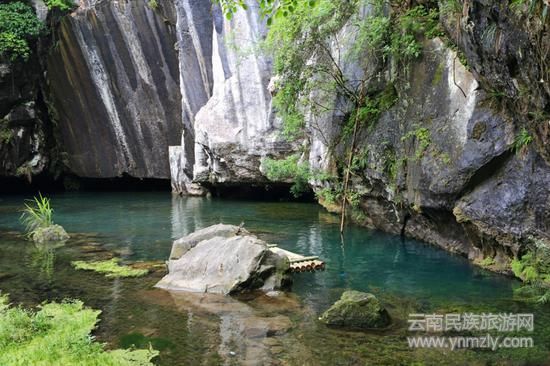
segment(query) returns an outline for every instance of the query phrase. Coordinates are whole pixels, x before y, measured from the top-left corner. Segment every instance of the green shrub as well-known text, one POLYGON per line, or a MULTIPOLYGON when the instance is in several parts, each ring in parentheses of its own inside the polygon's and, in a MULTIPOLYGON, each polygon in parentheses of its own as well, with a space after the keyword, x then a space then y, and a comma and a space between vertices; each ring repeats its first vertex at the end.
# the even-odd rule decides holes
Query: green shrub
POLYGON ((41 365, 115 366, 128 365, 146 366, 153 364, 149 361, 159 353, 154 350, 127 350, 119 349, 105 352, 103 345, 94 341, 90 333, 95 328, 100 311, 84 308, 83 303, 78 300, 44 304, 35 311, 25 310, 20 307, 9 307, 7 295, 0 295, 0 364, 14 366, 41 365))
POLYGON ((49 10, 58 9, 61 11, 66 11, 71 10, 75 6, 72 0, 45 0, 45 2, 49 10))
POLYGON ((513 150, 517 153, 524 153, 526 150, 528 146, 533 140, 533 138, 525 128, 523 128, 514 139, 513 150))
POLYGON ((495 262, 494 258, 488 256, 479 262, 479 265, 483 267, 489 267, 495 264, 495 262))
POLYGON ((0 56, 13 62, 19 59, 27 60, 31 52, 29 42, 39 36, 44 29, 44 25, 36 16, 32 8, 28 5, 20 1, 6 3, 0 4, 0 56))
POLYGON ((50 203, 50 199, 42 196, 40 192, 39 197, 35 197, 26 204, 20 219, 25 226, 26 232, 29 237, 39 228, 46 228, 53 225, 53 209, 50 203))
POLYGON ((296 154, 281 160, 276 160, 268 158, 264 159, 263 162, 267 178, 272 181, 285 182, 292 182, 291 192, 295 197, 299 197, 308 190, 309 186, 308 181, 311 176, 308 164, 299 162, 299 156, 296 154))
POLYGON ((326 187, 316 192, 316 196, 318 200, 321 200, 328 204, 336 204, 341 198, 342 193, 341 190, 337 190, 329 187, 326 187))
POLYGON ((149 8, 153 10, 154 11, 158 9, 159 5, 158 1, 156 0, 149 0, 147 4, 149 8))
POLYGON ((415 158, 416 160, 420 160, 425 152, 431 144, 431 133, 429 129, 425 128, 417 128, 416 130, 410 131, 404 136, 400 139, 403 141, 410 140, 408 139, 414 138, 416 143, 415 158))
POLYGON ((70 262, 76 270, 87 270, 96 272, 101 274, 105 274, 106 277, 113 278, 140 277, 146 275, 149 271, 146 269, 136 269, 129 266, 119 264, 120 260, 119 258, 114 258, 110 260, 100 261, 76 261, 70 262))

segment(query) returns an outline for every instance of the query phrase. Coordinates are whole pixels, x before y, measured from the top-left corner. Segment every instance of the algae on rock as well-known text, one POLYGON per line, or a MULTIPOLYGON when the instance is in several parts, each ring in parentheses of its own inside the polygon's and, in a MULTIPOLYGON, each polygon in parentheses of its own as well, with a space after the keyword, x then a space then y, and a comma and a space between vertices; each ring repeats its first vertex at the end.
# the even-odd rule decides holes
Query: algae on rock
POLYGON ((387 311, 380 302, 373 294, 356 291, 347 291, 342 294, 341 298, 326 311, 323 314, 319 319, 327 325, 361 329, 383 328, 387 326, 391 323, 391 319, 387 311))

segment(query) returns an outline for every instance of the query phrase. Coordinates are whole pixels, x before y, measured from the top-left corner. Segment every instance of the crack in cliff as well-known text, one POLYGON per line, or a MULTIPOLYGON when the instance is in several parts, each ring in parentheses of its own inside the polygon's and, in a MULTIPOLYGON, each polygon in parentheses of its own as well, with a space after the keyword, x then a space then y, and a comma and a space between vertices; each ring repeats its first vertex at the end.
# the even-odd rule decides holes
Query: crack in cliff
POLYGON ((462 189, 457 195, 457 199, 466 195, 471 192, 477 187, 487 180, 497 175, 499 171, 503 169, 506 164, 511 158, 514 154, 511 148, 493 158, 483 165, 473 173, 466 183, 462 189))

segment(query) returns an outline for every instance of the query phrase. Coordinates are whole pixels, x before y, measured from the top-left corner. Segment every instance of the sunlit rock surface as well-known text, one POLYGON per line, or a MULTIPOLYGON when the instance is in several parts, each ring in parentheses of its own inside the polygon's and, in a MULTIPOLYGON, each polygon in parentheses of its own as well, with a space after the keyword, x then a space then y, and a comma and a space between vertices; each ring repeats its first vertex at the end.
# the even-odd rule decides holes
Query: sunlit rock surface
POLYGON ((267 243, 251 235, 240 227, 220 224, 200 230, 174 242, 168 264, 169 274, 156 284, 156 287, 172 290, 224 294, 230 294, 259 289, 266 291, 277 290, 288 284, 287 272, 289 268, 289 261, 269 250, 267 243))

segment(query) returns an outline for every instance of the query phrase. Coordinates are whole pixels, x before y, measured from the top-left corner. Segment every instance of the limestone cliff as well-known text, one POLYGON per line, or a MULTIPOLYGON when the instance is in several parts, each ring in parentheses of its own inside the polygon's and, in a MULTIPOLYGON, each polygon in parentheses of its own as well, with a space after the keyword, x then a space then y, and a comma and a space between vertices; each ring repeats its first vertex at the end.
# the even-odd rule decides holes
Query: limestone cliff
MULTIPOLYGON (((290 143, 281 138, 281 121, 272 105, 272 97, 277 91, 271 60, 258 46, 268 31, 254 0, 247 0, 248 11, 239 10, 230 21, 208 0, 158 1, 157 7, 145 0, 80 0, 80 7, 64 18, 52 37, 54 45, 45 67, 51 111, 58 122, 60 136, 59 147, 67 153, 67 170, 81 177, 109 178, 125 175, 141 178, 171 178, 173 191, 184 194, 203 194, 205 186, 267 184, 261 165, 263 157, 281 158, 298 152, 312 170, 342 176, 341 162, 346 160, 346 146, 332 144, 353 112, 353 104, 338 92, 313 90, 306 97, 314 102, 320 98, 339 107, 320 115, 305 109, 306 138, 290 143)), ((370 49, 361 50, 363 59, 336 58, 337 66, 349 81, 368 77, 367 89, 377 92, 388 90, 396 97, 369 127, 359 132, 355 152, 361 161, 352 178, 351 187, 358 199, 352 215, 360 224, 415 237, 476 259, 490 257, 501 263, 520 252, 528 240, 550 241, 550 137, 549 44, 548 26, 525 13, 514 13, 507 2, 464 0, 454 13, 440 16, 446 35, 424 39, 422 56, 400 70, 391 59, 382 67, 370 61, 370 49), (523 132, 533 137, 533 143, 518 148, 517 138, 523 132)), ((43 104, 35 86, 40 70, 0 68, 0 114, 9 131, 0 135, 1 174, 13 175, 24 168, 35 173, 43 170, 49 157, 44 152, 43 104), (13 75, 29 75, 15 80, 13 75)), ((372 9, 366 2, 345 22, 334 39, 326 41, 332 54, 345 55, 356 42, 356 25, 367 21, 372 9)), ((321 191, 338 190, 333 183, 312 178, 309 183, 329 209, 339 205, 322 197, 321 191)), ((307 64, 319 62, 313 54, 307 64)))
MULTIPOLYGON (((496 2, 478 3, 466 1, 457 19, 441 18, 450 36, 465 52, 469 68, 463 65, 460 57, 439 38, 425 41, 423 55, 396 79, 392 70, 372 79, 368 87, 376 89, 395 88, 396 104, 383 113, 372 127, 360 133, 356 150, 362 154, 363 169, 352 178, 352 188, 360 198, 354 216, 361 224, 415 237, 476 259, 490 257, 502 263, 522 250, 524 244, 534 238, 550 240, 550 187, 550 168, 546 159, 547 120, 532 128, 511 99, 505 99, 506 108, 495 97, 495 88, 504 88, 509 98, 533 88, 533 96, 527 105, 539 110, 549 108, 545 76, 534 71, 543 60, 537 57, 535 45, 524 47, 532 38, 528 30, 512 18, 506 7, 496 2), (518 153, 515 138, 524 127, 534 135, 537 141, 518 153), (495 28, 500 40, 490 47, 481 44, 486 41, 487 27, 495 28), (520 68, 518 61, 528 66, 526 71, 520 68), (463 27, 458 38, 457 27, 463 27)), ((241 13, 231 22, 225 22, 213 39, 214 95, 195 118, 196 145, 193 181, 203 183, 242 184, 265 181, 259 174, 261 156, 278 156, 298 151, 297 146, 283 145, 277 138, 278 121, 271 115, 270 96, 266 92, 269 76, 268 59, 255 53, 252 40, 261 37, 263 29, 250 20, 250 13, 241 13), (249 50, 244 56, 227 47, 234 33, 241 40, 239 50, 249 50)), ((333 111, 314 119, 305 114, 309 132, 303 157, 312 169, 334 172, 335 161, 344 161, 343 150, 329 147, 331 140, 341 132, 343 122, 352 108, 351 103, 337 113, 333 111)), ((364 7, 342 28, 337 41, 332 43, 333 53, 344 54, 354 43, 353 30, 357 21, 364 21, 370 10, 364 7)), ((377 65, 362 65, 339 57, 339 67, 349 79, 362 77, 377 65)), ((315 190, 335 188, 322 182, 310 181, 315 190)), ((325 95, 321 98, 341 101, 342 95, 325 95)), ((314 90, 309 99, 320 97, 314 90)))
MULTIPOLYGON (((68 169, 79 177, 109 178, 126 174, 136 177, 169 178, 168 146, 179 143, 183 127, 182 118, 186 117, 206 101, 209 84, 197 83, 188 86, 193 90, 193 97, 188 100, 189 109, 182 111, 182 95, 180 89, 180 69, 178 59, 178 50, 194 50, 192 40, 187 37, 187 43, 178 42, 178 33, 190 33, 188 23, 183 23, 178 31, 176 9, 169 1, 155 9, 149 8, 146 1, 83 1, 77 10, 63 19, 56 34, 57 39, 48 61, 48 77, 52 92, 52 99, 57 111, 63 147, 69 156, 68 169)), ((194 53, 185 54, 189 66, 190 84, 202 75, 194 53)))
POLYGON ((212 7, 213 22, 210 26, 212 55, 210 59, 205 60, 212 68, 213 89, 212 96, 196 115, 193 124, 184 134, 182 147, 171 147, 172 184, 176 192, 191 194, 200 193, 190 182, 199 182, 203 184, 245 184, 267 182, 260 170, 261 158, 267 156, 283 156, 293 151, 295 147, 280 137, 281 121, 275 117, 271 104, 271 95, 268 89, 271 76, 271 60, 260 50, 260 44, 267 31, 264 20, 259 16, 258 6, 255 1, 248 1, 248 11, 239 11, 230 21, 225 18, 218 7, 212 7), (192 147, 194 153, 189 152, 192 147))

